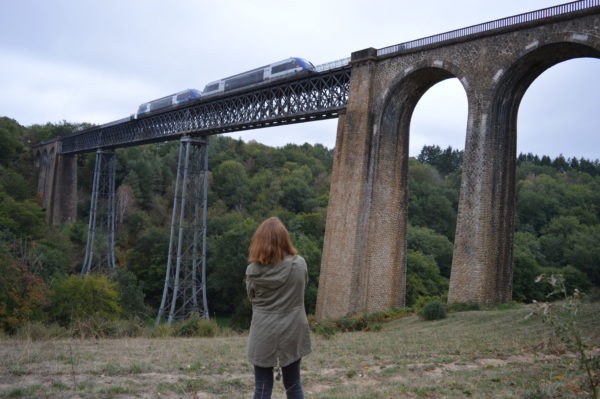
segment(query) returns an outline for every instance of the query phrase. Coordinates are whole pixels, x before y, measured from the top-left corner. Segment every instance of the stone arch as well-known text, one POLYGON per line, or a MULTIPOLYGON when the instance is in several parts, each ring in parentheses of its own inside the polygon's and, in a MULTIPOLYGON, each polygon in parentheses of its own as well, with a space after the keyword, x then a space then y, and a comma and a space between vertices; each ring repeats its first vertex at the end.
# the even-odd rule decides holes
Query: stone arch
POLYGON ((533 81, 545 71, 558 63, 572 59, 587 57, 600 59, 600 37, 570 32, 554 34, 544 39, 542 43, 532 42, 533 48, 523 52, 500 78, 498 83, 494 88, 492 108, 493 119, 490 121, 496 132, 501 137, 508 136, 505 140, 515 140, 516 132, 516 124, 518 108, 525 93, 533 81))
POLYGON ((366 248, 363 261, 366 266, 362 271, 361 280, 365 282, 366 288, 361 299, 361 305, 370 311, 395 306, 404 306, 406 293, 406 240, 408 216, 407 214, 408 150, 410 123, 415 106, 426 91, 436 84, 446 79, 457 77, 465 89, 469 86, 460 68, 447 62, 436 60, 428 60, 420 63, 396 77, 382 96, 381 106, 376 108, 380 112, 374 115, 374 123, 369 160, 369 218, 366 248), (385 298, 381 293, 390 293, 385 298))
MULTIPOLYGON (((383 102, 382 111, 392 99, 400 91, 405 90, 412 81, 414 85, 421 86, 423 91, 415 103, 415 105, 423 94, 430 88, 436 84, 446 79, 456 78, 460 81, 468 96, 469 87, 469 83, 466 72, 459 66, 455 63, 444 59, 426 59, 414 63, 391 80, 382 94, 383 102), (437 70, 438 76, 429 73, 437 70)), ((379 116, 380 119, 382 112, 379 116)))
POLYGON ((41 153, 39 149, 36 149, 34 153, 34 168, 38 169, 41 165, 41 153))
MULTIPOLYGON (((491 116, 491 134, 505 144, 506 152, 502 165, 496 165, 504 170, 504 183, 506 197, 504 202, 497 205, 514 210, 514 206, 505 206, 516 202, 515 184, 517 129, 517 118, 519 106, 524 95, 532 83, 544 72, 558 63, 572 59, 586 57, 596 58, 600 59, 600 39, 581 34, 567 32, 553 35, 544 39, 544 42, 519 57, 511 66, 500 80, 494 91, 491 116)), ((512 274, 512 248, 515 214, 511 212, 506 217, 505 223, 510 223, 504 245, 508 246, 509 257, 503 261, 509 265, 504 273, 498 276, 498 281, 501 286, 507 285, 511 286, 512 274)))
POLYGON ((481 94, 482 104, 478 109, 477 126, 472 128, 472 137, 467 141, 456 238, 448 302, 464 302, 473 301, 488 306, 510 301, 512 297, 512 248, 515 218, 515 189, 517 122, 518 107, 525 92, 532 82, 547 69, 560 62, 579 57, 600 57, 600 41, 592 35, 563 32, 535 39, 523 47, 504 70, 498 70, 489 87, 484 89, 481 94))

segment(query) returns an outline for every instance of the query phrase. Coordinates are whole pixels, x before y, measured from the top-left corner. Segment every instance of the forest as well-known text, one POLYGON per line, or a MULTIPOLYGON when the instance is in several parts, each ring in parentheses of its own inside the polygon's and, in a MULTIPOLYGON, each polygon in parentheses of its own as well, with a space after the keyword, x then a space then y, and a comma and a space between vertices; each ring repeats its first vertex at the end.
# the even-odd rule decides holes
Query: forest
MULTIPOLYGON (((0 329, 10 335, 31 321, 67 327, 91 315, 108 319, 135 319, 143 322, 154 318, 161 300, 169 239, 169 227, 177 161, 178 142, 145 145, 117 150, 117 188, 130 199, 118 210, 116 239, 118 270, 113 278, 97 275, 79 278, 85 248, 95 154, 78 155, 78 222, 57 226, 48 226, 37 190, 30 146, 40 141, 69 134, 80 126, 66 122, 25 127, 4 116, 0 120, 0 329)), ((318 144, 290 145, 279 148, 212 135, 209 140, 209 183, 207 243, 207 293, 210 318, 225 319, 236 329, 248 328, 250 312, 243 285, 249 241, 258 224, 269 216, 278 216, 288 227, 295 246, 308 262, 310 282, 305 295, 307 312, 314 313, 334 151, 318 144)), ((520 302, 543 301, 551 288, 535 282, 536 277, 544 273, 563 274, 568 289, 591 292, 600 288, 600 183, 600 164, 598 160, 519 154, 517 160, 516 204, 517 208, 513 266, 513 300, 520 302)), ((449 281, 462 166, 462 151, 433 145, 424 147, 418 156, 409 160, 409 205, 407 307, 427 298, 445 298, 449 281)))

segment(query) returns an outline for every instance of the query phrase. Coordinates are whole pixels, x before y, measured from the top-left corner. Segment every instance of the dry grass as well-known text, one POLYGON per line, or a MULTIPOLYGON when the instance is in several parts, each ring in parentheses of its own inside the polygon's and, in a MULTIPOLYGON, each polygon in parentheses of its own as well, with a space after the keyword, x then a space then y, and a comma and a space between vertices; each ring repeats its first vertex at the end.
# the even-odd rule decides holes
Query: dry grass
MULTIPOLYGON (((429 322, 420 321, 417 317, 407 317, 384 325, 380 332, 359 332, 338 334, 327 340, 313 335, 313 353, 302 362, 306 398, 534 398, 585 398, 581 385, 583 376, 574 355, 552 341, 549 329, 539 318, 524 319, 531 307, 521 307, 509 310, 454 313, 444 320, 429 322)), ((232 337, 194 338, 27 341, 3 338, 0 343, 0 397, 61 398, 250 398, 252 389, 252 370, 245 357, 246 335, 232 337)), ((600 344, 600 303, 584 306, 579 324, 590 347, 597 351, 600 344)), ((285 398, 281 384, 277 384, 273 398, 285 398)))

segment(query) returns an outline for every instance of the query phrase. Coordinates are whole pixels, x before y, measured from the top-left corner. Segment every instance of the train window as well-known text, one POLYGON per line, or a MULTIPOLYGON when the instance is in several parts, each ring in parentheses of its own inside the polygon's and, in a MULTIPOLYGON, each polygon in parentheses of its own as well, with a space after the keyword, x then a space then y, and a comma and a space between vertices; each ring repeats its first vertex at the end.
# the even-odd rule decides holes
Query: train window
POLYGON ((172 103, 172 98, 173 97, 169 96, 164 98, 156 100, 151 102, 151 110, 155 110, 167 107, 171 105, 172 103))
POLYGON ((296 60, 293 59, 289 61, 272 67, 271 72, 273 74, 275 74, 283 72, 288 70, 293 69, 296 67, 296 60))
POLYGON ((225 91, 233 90, 239 88, 261 82, 264 78, 264 70, 260 68, 260 70, 244 74, 238 77, 232 78, 225 82, 225 91))
POLYGON ((216 83, 207 85, 204 90, 204 92, 210 92, 215 91, 219 89, 219 82, 216 83))
POLYGON ((176 97, 176 101, 180 102, 188 99, 192 98, 192 93, 191 91, 187 91, 182 93, 181 93, 176 97))

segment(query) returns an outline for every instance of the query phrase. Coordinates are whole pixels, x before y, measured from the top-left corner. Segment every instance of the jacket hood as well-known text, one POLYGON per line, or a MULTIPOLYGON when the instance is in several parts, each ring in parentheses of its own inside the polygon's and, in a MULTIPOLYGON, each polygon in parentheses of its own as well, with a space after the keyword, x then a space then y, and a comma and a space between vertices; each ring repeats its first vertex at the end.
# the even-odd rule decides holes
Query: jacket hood
POLYGON ((246 273, 247 278, 251 278, 256 287, 272 289, 278 288, 286 282, 290 274, 296 255, 286 257, 284 260, 277 264, 271 265, 266 265, 255 263, 250 264, 246 273))

